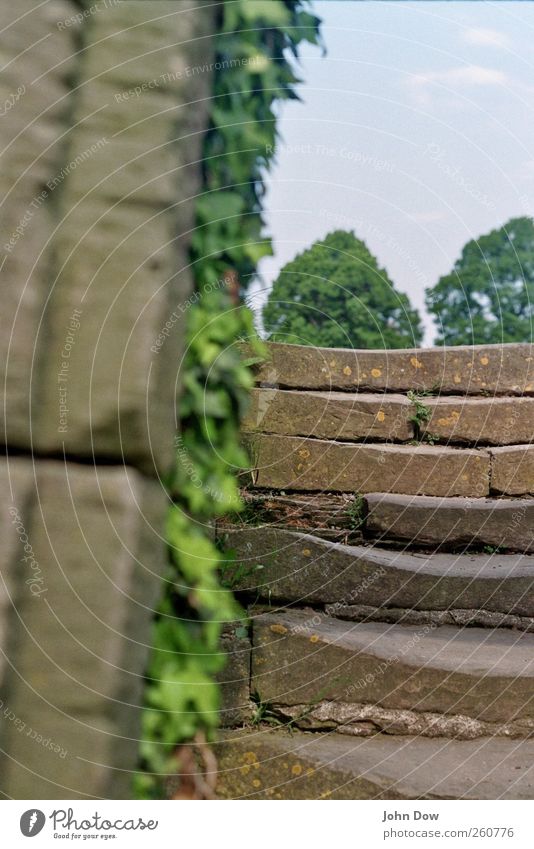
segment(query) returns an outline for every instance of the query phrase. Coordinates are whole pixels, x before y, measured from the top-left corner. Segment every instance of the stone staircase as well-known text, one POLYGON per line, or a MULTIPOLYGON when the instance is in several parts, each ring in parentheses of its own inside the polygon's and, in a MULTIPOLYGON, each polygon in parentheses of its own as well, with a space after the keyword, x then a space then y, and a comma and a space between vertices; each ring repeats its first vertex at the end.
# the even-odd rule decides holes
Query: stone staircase
POLYGON ((384 352, 327 350, 271 344, 269 360, 258 369, 252 405, 242 427, 254 462, 244 492, 246 510, 236 521, 218 526, 220 542, 235 553, 235 564, 224 578, 250 612, 250 636, 228 630, 224 644, 230 660, 222 677, 224 729, 218 743, 219 773, 218 794, 224 798, 340 799, 363 798, 534 798, 534 554, 534 350, 529 344, 384 352))

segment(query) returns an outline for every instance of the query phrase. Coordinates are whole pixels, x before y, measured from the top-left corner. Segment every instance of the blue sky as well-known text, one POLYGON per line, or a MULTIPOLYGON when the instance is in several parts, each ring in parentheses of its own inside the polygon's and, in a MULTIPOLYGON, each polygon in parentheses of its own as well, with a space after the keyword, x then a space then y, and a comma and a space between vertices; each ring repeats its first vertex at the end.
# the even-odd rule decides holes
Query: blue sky
MULTIPOLYGON (((300 94, 304 102, 289 102, 281 111, 280 129, 282 138, 269 183, 266 220, 274 238, 275 256, 264 260, 259 269, 267 288, 287 260, 333 229, 352 229, 365 241, 400 289, 406 292, 423 314, 424 289, 450 270, 465 242, 503 224, 509 217, 534 213, 534 2, 364 2, 320 0, 313 7, 322 18, 327 55, 308 45, 302 51, 300 94)), ((257 309, 267 294, 257 289, 252 303, 257 309)), ((433 341, 432 323, 425 317, 427 344, 433 341)))

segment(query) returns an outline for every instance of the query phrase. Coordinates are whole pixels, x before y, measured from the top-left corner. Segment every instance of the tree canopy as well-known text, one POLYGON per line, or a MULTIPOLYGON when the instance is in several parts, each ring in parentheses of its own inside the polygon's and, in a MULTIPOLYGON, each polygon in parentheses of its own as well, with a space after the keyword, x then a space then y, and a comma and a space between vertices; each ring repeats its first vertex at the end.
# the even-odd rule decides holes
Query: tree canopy
POLYGON ((436 320, 438 332, 436 342, 453 345, 532 341, 532 327, 534 292, 534 225, 530 217, 513 218, 502 227, 466 244, 452 271, 441 278, 433 289, 426 290, 427 307, 436 320))
POLYGON ((270 340, 327 347, 380 348, 412 347, 421 344, 422 332, 419 314, 411 305, 408 296, 396 290, 385 269, 381 269, 363 241, 357 238, 353 232, 334 231, 286 264, 275 281, 263 311, 264 326, 270 340))

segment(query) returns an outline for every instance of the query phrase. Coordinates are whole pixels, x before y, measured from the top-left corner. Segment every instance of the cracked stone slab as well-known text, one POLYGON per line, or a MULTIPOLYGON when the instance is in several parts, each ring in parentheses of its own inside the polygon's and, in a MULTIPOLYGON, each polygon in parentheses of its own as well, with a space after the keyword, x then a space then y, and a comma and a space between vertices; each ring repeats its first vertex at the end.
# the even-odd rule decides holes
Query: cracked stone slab
POLYGON ((351 621, 375 621, 396 623, 410 625, 449 625, 465 627, 472 626, 491 628, 510 628, 534 633, 534 618, 475 609, 421 610, 406 609, 404 608, 374 607, 367 605, 349 605, 341 603, 333 603, 325 606, 325 611, 328 615, 351 621))
POLYGON ((469 740, 487 736, 497 736, 511 739, 526 738, 534 736, 534 720, 526 720, 498 725, 479 721, 463 715, 448 716, 438 713, 418 712, 402 710, 385 710, 375 705, 351 704, 324 701, 314 705, 281 706, 277 708, 276 714, 298 728, 311 731, 332 730, 352 736, 369 736, 378 732, 395 735, 414 735, 433 738, 442 737, 464 740, 469 740))

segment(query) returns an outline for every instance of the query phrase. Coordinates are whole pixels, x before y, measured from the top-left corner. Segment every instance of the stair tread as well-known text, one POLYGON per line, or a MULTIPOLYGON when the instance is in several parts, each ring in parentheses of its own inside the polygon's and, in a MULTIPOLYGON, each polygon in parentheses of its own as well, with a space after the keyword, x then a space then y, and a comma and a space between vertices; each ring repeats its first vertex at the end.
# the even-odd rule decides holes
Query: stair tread
POLYGON ((350 623, 327 616, 316 617, 313 612, 292 610, 287 612, 267 613, 255 617, 254 629, 261 625, 270 627, 276 623, 287 629, 289 635, 312 621, 308 632, 318 638, 315 642, 347 649, 355 653, 366 651, 381 659, 387 659, 394 655, 401 655, 404 664, 411 666, 436 666, 448 671, 474 675, 516 677, 534 677, 534 635, 506 630, 491 630, 476 628, 456 628, 452 626, 443 626, 425 630, 419 626, 392 624, 373 622, 350 623))
POLYGON ((488 737, 470 741, 464 741, 380 735, 357 739, 334 733, 308 733, 259 728, 225 733, 217 746, 220 773, 218 793, 225 798, 342 799, 534 799, 534 741, 516 741, 488 737))

